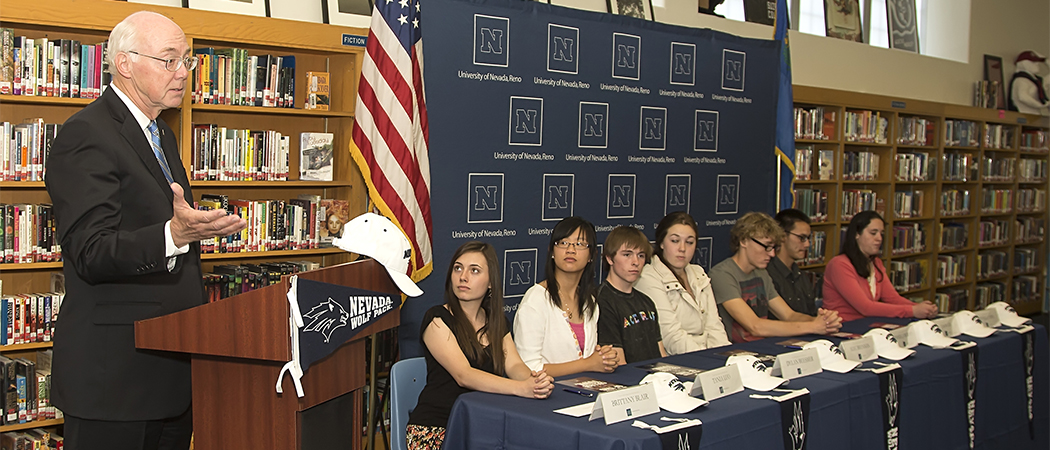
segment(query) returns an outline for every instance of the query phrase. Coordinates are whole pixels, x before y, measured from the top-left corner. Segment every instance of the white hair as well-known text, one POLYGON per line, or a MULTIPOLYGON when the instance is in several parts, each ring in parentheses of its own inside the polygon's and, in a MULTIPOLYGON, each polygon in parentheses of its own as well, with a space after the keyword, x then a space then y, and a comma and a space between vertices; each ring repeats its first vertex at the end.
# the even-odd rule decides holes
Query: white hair
POLYGON ((117 75, 118 70, 115 63, 115 56, 121 53, 135 50, 136 45, 140 43, 140 28, 143 18, 151 16, 161 18, 170 22, 172 21, 167 17, 152 11, 138 11, 128 16, 115 26, 112 30, 109 37, 105 58, 108 65, 108 72, 113 75, 117 75))

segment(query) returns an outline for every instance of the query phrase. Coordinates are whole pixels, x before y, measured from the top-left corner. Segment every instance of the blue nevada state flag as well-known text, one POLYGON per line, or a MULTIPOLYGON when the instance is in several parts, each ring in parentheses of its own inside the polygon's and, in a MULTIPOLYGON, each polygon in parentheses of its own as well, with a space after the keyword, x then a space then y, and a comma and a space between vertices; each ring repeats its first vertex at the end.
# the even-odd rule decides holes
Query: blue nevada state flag
POLYGON ((776 115, 775 143, 778 160, 778 177, 780 181, 778 188, 778 210, 794 207, 794 199, 793 182, 795 174, 794 159, 795 160, 792 82, 788 33, 787 0, 777 0, 774 39, 780 43, 779 82, 776 115))
POLYGON ((291 288, 288 294, 290 305, 290 325, 292 345, 292 359, 283 368, 277 382, 277 393, 282 391, 281 382, 286 371, 292 375, 298 396, 303 396, 300 380, 304 372, 314 363, 328 356, 372 323, 395 309, 400 296, 377 292, 303 279, 296 276, 290 280, 291 288))

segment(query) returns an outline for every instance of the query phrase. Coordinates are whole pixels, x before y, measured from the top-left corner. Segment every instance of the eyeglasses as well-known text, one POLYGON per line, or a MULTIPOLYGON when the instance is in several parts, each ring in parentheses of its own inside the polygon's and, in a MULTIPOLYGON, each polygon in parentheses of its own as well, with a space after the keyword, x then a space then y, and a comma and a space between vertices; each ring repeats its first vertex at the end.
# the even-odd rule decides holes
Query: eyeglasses
POLYGON ((563 249, 574 248, 577 250, 589 249, 590 245, 586 242, 579 241, 577 242, 572 242, 565 240, 561 240, 554 243, 555 247, 563 249))
POLYGON ((763 248, 767 252, 775 252, 779 250, 781 246, 778 244, 765 244, 759 241, 752 237, 751 240, 763 248))
POLYGON ((795 236, 801 241, 804 242, 810 241, 811 237, 811 235, 806 235, 798 234, 791 232, 788 233, 795 236))
POLYGON ((179 58, 166 59, 144 54, 134 51, 128 51, 126 52, 150 58, 159 61, 164 62, 166 71, 177 72, 184 64, 188 71, 191 71, 195 69, 198 63, 198 57, 194 56, 190 56, 179 58))

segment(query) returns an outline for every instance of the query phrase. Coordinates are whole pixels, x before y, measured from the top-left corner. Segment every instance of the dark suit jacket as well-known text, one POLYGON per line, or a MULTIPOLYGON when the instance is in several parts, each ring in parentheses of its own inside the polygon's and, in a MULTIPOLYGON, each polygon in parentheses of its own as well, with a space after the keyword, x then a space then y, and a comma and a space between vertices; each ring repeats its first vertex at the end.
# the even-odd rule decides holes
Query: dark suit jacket
MULTIPOLYGON (((135 349, 133 322, 186 309, 203 303, 204 296, 198 243, 192 243, 190 252, 177 257, 175 268, 169 273, 165 256, 164 223, 171 219, 173 195, 145 136, 131 112, 111 88, 98 99, 68 119, 54 141, 47 163, 46 185, 54 206, 63 256, 67 290, 56 325, 52 379, 52 402, 66 414, 87 419, 122 421, 152 420, 180 415, 190 405, 190 365, 185 355, 135 349)), ((178 153, 174 132, 159 119, 163 148, 176 181, 183 186, 188 204, 193 202, 187 178, 178 153)))

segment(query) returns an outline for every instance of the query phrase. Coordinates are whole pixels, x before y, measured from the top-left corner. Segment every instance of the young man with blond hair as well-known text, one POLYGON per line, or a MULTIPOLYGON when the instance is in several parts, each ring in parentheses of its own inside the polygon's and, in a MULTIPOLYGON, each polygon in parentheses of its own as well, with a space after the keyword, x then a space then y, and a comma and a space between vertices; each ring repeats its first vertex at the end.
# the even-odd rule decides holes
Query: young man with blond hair
POLYGON ((733 342, 745 342, 773 336, 795 336, 807 334, 830 334, 838 331, 842 325, 837 313, 821 309, 815 317, 793 311, 777 292, 766 268, 783 241, 786 232, 770 217, 762 212, 750 212, 739 218, 730 233, 730 244, 733 255, 715 266, 711 271, 712 286, 719 313, 733 342), (780 320, 768 320, 770 311, 780 320))

